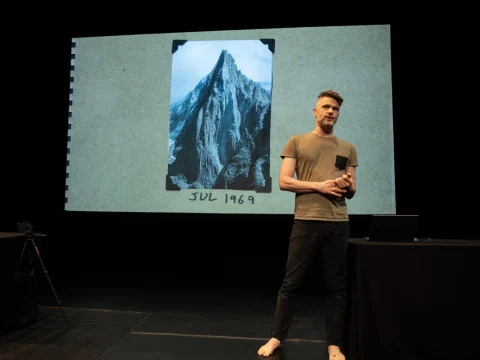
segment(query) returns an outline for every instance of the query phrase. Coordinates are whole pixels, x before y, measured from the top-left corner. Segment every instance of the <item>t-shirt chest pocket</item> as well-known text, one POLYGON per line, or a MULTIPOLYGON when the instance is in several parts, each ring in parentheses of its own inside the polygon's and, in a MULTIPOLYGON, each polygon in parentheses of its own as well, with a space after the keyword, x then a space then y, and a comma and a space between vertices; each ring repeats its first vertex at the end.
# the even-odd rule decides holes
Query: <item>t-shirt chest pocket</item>
POLYGON ((337 168, 340 170, 344 170, 347 168, 348 158, 344 156, 338 155, 336 155, 335 166, 337 168))

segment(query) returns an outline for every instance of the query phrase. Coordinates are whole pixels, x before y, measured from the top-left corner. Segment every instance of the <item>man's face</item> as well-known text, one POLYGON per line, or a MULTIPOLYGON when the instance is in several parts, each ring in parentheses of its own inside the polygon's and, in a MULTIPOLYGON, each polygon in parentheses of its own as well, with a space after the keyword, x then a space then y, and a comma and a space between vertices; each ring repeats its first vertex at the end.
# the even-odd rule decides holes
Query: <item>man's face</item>
POLYGON ((338 117, 340 108, 338 103, 335 99, 328 97, 323 97, 317 100, 315 108, 313 109, 313 113, 316 120, 320 127, 332 127, 336 124, 338 117))

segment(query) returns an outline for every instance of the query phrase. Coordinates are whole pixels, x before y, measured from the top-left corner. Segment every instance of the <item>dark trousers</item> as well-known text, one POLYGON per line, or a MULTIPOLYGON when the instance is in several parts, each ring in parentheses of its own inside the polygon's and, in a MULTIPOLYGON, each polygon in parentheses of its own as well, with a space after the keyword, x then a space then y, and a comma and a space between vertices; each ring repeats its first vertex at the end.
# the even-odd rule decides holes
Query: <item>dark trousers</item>
POLYGON ((285 277, 278 294, 276 310, 273 325, 273 337, 281 341, 286 338, 294 313, 296 291, 302 283, 311 264, 318 251, 320 251, 324 275, 323 281, 326 291, 326 319, 327 345, 334 345, 341 346, 344 326, 346 301, 346 291, 345 287, 346 277, 346 264, 347 248, 349 237, 349 221, 336 222, 295 220, 291 232, 285 277))

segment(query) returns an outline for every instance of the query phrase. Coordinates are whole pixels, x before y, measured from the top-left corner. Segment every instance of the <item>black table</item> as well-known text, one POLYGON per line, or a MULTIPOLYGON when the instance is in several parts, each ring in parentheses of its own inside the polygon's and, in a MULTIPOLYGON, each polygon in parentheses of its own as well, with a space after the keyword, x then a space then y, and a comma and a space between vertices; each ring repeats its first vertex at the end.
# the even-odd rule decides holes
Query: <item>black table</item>
POLYGON ((478 342, 480 331, 480 240, 426 240, 404 243, 371 242, 363 239, 351 239, 349 243, 347 318, 348 328, 347 334, 348 356, 349 360, 404 359, 444 359, 480 358, 480 346, 478 342))

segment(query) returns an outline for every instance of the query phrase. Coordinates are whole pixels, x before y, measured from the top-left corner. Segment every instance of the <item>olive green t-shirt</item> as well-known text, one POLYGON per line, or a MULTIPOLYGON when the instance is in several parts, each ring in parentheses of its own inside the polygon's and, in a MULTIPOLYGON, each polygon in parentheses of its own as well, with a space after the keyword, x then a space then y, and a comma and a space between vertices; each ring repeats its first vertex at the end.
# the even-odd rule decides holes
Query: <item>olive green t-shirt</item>
MULTIPOLYGON (((347 167, 354 167, 358 166, 358 161, 356 149, 354 145, 337 137, 323 137, 308 131, 308 133, 292 136, 286 144, 281 154, 281 158, 290 157, 296 159, 296 168, 295 172, 297 180, 316 182, 335 179, 345 173, 347 167)), ((295 219, 310 220, 339 221, 348 221, 347 205, 344 196, 338 198, 333 196, 321 194, 316 192, 302 194, 297 193, 295 197, 295 204, 294 215, 295 219)))

